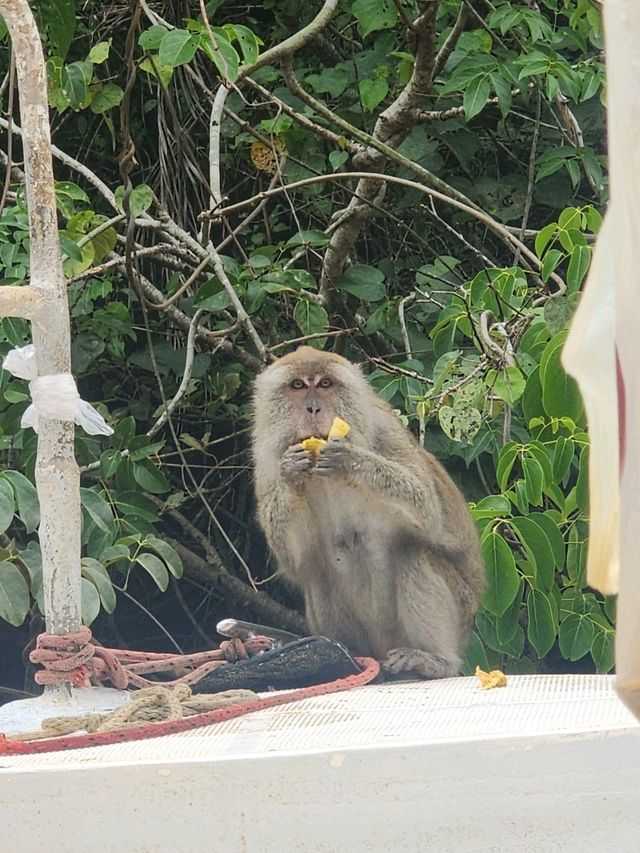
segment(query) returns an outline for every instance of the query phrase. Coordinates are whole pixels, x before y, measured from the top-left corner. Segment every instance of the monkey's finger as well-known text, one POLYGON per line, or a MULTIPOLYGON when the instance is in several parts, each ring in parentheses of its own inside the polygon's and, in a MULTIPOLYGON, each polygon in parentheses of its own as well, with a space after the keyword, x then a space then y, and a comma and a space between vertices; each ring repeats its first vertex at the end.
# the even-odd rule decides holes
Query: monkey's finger
POLYGON ((283 459, 290 459, 294 460, 303 459, 313 459, 312 454, 308 450, 301 448, 298 444, 287 449, 283 455, 283 459))

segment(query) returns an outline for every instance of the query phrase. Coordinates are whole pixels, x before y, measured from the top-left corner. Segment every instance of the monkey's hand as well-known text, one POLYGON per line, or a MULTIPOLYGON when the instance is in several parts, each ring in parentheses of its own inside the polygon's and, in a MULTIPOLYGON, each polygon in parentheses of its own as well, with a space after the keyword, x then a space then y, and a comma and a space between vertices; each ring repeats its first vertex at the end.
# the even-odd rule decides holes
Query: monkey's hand
POLYGON ((329 440, 323 447, 317 461, 313 472, 321 476, 348 475, 357 469, 357 452, 354 448, 353 444, 344 438, 337 438, 329 440))
POLYGON ((289 447, 282 456, 280 462, 280 470, 283 477, 286 482, 291 485, 299 485, 305 476, 309 474, 314 467, 315 461, 313 456, 309 451, 302 448, 300 444, 296 444, 289 447))

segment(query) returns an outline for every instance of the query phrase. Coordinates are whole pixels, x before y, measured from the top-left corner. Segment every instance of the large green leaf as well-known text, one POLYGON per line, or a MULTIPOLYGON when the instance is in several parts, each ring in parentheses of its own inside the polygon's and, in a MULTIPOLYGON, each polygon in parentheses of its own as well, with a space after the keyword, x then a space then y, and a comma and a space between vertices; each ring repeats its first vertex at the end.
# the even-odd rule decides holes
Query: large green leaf
POLYGON ((520 578, 515 565, 515 561, 513 553, 501 535, 494 530, 490 530, 481 540, 482 552, 487 571, 488 585, 483 601, 483 606, 491 613, 496 616, 501 616, 513 602, 520 586, 520 578))
POLYGON ((463 101, 465 116, 468 121, 480 113, 486 104, 491 90, 491 85, 490 78, 484 74, 471 80, 464 92, 463 101))
POLYGON ((591 652, 598 673, 606 673, 611 671, 615 664, 615 638, 613 630, 598 630, 592 643, 591 652))
POLYGON ((43 18, 42 24, 46 23, 48 36, 55 54, 64 60, 71 44, 76 30, 76 5, 75 0, 49 0, 41 14, 43 18))
POLYGON ((357 20, 364 37, 369 34, 378 30, 388 29, 394 26, 398 18, 398 12, 393 0, 355 0, 352 7, 352 11, 357 20))
POLYGON ((98 492, 81 487, 80 491, 82 504, 82 508, 94 525, 104 532, 108 532, 110 530, 114 520, 112 511, 110 506, 104 498, 98 492))
POLYGON ((107 612, 111 613, 115 610, 116 604, 116 594, 109 575, 103 564, 97 560, 92 558, 84 557, 81 562, 81 575, 91 581, 98 591, 102 605, 107 612))
POLYGON ((177 578, 181 577, 183 573, 183 565, 182 560, 179 555, 171 545, 158 537, 149 536, 144 540, 147 547, 152 549, 162 558, 172 575, 177 578))
POLYGON ((554 644, 558 628, 554 610, 547 594, 539 589, 531 589, 527 599, 527 614, 528 618, 527 633, 529 641, 535 649, 539 658, 544 657, 550 650, 554 644))
POLYGON ((542 387, 542 400, 544 408, 548 416, 555 417, 569 416, 576 423, 581 420, 583 409, 582 400, 576 383, 564 370, 561 363, 561 355, 564 342, 564 335, 558 335, 551 340, 545 349, 541 358, 540 369, 540 376, 542 387))
POLYGON ((364 301, 377 301, 385 297, 386 292, 384 282, 385 276, 378 268, 357 264, 348 268, 336 285, 337 289, 351 294, 364 301))
POLYGON ((100 612, 100 596, 98 590, 92 581, 85 577, 81 577, 81 607, 83 624, 89 626, 93 622, 100 612))
POLYGON ((40 514, 38 498, 36 490, 33 484, 24 475, 19 472, 11 470, 6 470, 0 475, 9 481, 13 489, 18 506, 18 514, 25 526, 27 532, 32 532, 36 530, 40 521, 40 514))
POLYGON ((561 622, 559 633, 559 644, 562 655, 569 661, 577 661, 590 651, 594 638, 594 623, 588 616, 576 613, 572 613, 561 622))
POLYGON ((30 601, 29 590, 26 582, 20 571, 13 563, 3 560, 0 564, 0 618, 17 627, 22 624, 28 612, 30 601))
POLYGON ((511 519, 510 524, 516 531, 518 536, 528 553, 533 559, 536 569, 536 587, 548 591, 552 588, 555 572, 555 558, 548 538, 541 526, 537 524, 532 516, 524 516, 511 519))
POLYGON ((135 559, 148 573, 153 579, 161 591, 166 591, 169 583, 169 574, 163 561, 153 554, 145 552, 137 555, 135 559))
POLYGON ((303 334, 308 335, 325 331, 328 323, 328 316, 326 310, 320 305, 310 300, 302 298, 297 301, 293 314, 293 318, 303 334))
POLYGON ((160 43, 158 55, 161 63, 171 67, 175 67, 190 62, 193 58, 197 50, 200 43, 200 36, 183 29, 176 29, 166 32, 160 43))
POLYGON ((75 62, 63 67, 61 74, 61 80, 62 90, 70 105, 75 110, 80 109, 81 105, 86 101, 88 94, 88 85, 91 79, 91 63, 79 62, 75 62))
POLYGON ((13 519, 15 511, 15 502, 13 490, 7 480, 0 478, 0 533, 4 533, 11 523, 13 519))

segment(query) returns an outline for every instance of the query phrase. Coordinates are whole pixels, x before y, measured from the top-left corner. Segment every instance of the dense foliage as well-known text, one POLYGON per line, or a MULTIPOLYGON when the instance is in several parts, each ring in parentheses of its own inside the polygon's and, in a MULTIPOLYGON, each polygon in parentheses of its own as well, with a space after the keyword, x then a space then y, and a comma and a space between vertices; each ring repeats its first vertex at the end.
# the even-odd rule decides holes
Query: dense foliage
MULTIPOLYGON (((602 35, 597 0, 335 0, 319 1, 102 3, 47 0, 35 5, 47 55, 61 241, 73 324, 73 360, 82 395, 96 404, 116 429, 112 439, 77 437, 77 456, 83 468, 83 610, 103 642, 196 645, 209 642, 217 616, 247 616, 287 627, 299 625, 291 593, 278 585, 254 521, 246 443, 251 379, 262 364, 303 340, 361 361, 373 385, 455 476, 473 505, 487 563, 489 586, 468 654, 468 665, 501 665, 512 671, 566 667, 582 659, 604 672, 613 667, 613 606, 584 585, 587 435, 580 396, 560 366, 561 347, 589 262, 605 196, 602 35)), ((0 426, 5 470, 0 473, 0 632, 19 648, 39 628, 40 572, 33 470, 35 437, 19 425, 29 397, 24 382, 1 373, 0 426)), ((9 166, 0 211, 0 267, 3 284, 27 280, 29 262, 17 95, 6 35, 3 42, 4 163, 9 166)), ((27 322, 2 320, 0 353, 30 341, 27 322)))

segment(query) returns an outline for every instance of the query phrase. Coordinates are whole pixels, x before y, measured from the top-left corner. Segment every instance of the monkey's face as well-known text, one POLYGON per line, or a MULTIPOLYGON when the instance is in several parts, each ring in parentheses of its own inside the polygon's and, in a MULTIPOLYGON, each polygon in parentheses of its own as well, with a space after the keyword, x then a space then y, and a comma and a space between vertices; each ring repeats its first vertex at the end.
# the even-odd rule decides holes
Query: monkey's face
POLYGON ((321 437, 326 439, 334 417, 338 414, 336 403, 339 392, 339 384, 335 377, 325 371, 300 371, 290 377, 283 391, 293 410, 293 423, 296 434, 296 440, 300 441, 311 436, 321 437))

